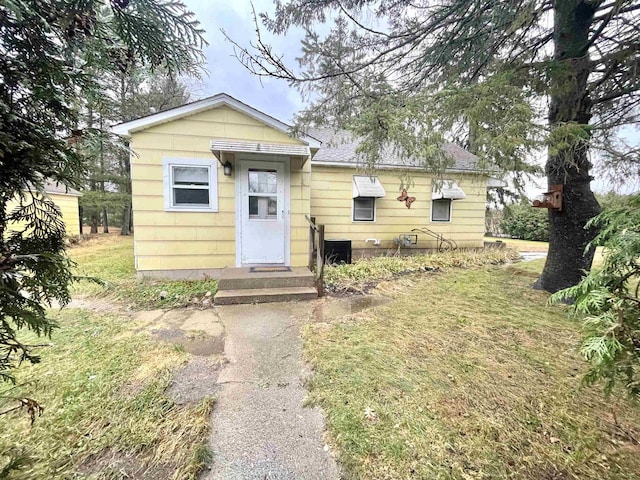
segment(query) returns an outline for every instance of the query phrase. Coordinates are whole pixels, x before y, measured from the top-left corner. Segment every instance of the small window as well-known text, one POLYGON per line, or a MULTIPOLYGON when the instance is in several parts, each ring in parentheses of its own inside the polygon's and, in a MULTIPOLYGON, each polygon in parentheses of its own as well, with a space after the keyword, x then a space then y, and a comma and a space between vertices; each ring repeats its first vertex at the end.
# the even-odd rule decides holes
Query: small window
POLYGON ((353 221, 374 221, 375 215, 375 197, 357 197, 353 199, 353 221))
POLYGON ((209 167, 191 166, 174 166, 171 167, 172 187, 172 201, 174 206, 210 207, 210 200, 209 167))
POLYGON ((451 213, 452 199, 438 199, 432 200, 431 217, 432 222, 447 222, 451 221, 451 213))
POLYGON ((163 158, 165 190, 165 210, 188 211, 217 211, 217 166, 213 161, 193 159, 169 159, 163 158))

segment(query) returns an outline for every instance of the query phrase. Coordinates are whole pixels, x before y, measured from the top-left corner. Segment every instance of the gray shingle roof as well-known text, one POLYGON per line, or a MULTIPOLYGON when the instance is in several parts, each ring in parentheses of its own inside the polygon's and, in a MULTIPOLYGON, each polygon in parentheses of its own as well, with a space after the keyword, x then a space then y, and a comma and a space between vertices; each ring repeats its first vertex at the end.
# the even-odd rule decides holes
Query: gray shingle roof
POLYGON ((81 196, 81 193, 79 191, 60 183, 57 183, 51 180, 47 180, 45 184, 45 188, 44 188, 47 193, 54 194, 59 194, 75 196, 81 196))
MULTIPOLYGON (((346 166, 359 166, 356 151, 360 141, 349 132, 343 131, 337 131, 330 128, 308 128, 305 133, 323 142, 322 145, 313 158, 314 162, 323 163, 342 163, 346 166)), ((444 151, 452 157, 455 163, 446 171, 464 171, 477 172, 481 170, 477 167, 478 158, 474 155, 461 147, 451 143, 445 143, 442 147, 444 151)), ((414 158, 400 158, 391 148, 387 148, 383 153, 381 161, 376 165, 380 168, 419 168, 423 166, 422 160, 414 158)))

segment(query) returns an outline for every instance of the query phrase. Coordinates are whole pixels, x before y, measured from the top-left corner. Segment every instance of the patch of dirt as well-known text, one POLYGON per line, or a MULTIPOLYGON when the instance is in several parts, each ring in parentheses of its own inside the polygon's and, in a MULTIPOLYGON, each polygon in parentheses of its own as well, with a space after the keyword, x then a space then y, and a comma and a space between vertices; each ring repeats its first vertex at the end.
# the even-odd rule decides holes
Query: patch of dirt
POLYGON ((336 298, 326 297, 318 301, 314 306, 311 319, 312 321, 322 323, 337 319, 391 302, 390 298, 374 295, 367 295, 365 296, 355 296, 336 298))
POLYGON ((187 364, 175 372, 172 384, 167 391, 167 394, 175 401, 177 405, 191 405, 199 403, 202 399, 208 396, 214 396, 218 391, 220 387, 217 383, 219 373, 222 367, 228 361, 222 356, 214 356, 210 357, 202 356, 195 356, 187 364))
POLYGON ((431 273, 436 274, 442 272, 442 268, 437 267, 424 266, 416 269, 410 269, 397 273, 390 278, 379 280, 381 279, 362 282, 353 282, 352 284, 344 285, 325 285, 325 292, 330 295, 340 297, 359 295, 367 295, 379 286, 379 284, 386 282, 391 282, 396 279, 408 276, 417 276, 426 273, 431 273))
POLYGON ((195 356, 221 355, 224 351, 224 346, 225 340, 223 335, 217 336, 213 336, 203 332, 186 331, 179 329, 172 328, 170 329, 157 329, 151 330, 152 337, 158 340, 182 347, 189 353, 195 356))
POLYGON ((122 452, 118 452, 110 448, 106 448, 99 453, 90 455, 76 467, 77 471, 83 475, 90 476, 100 479, 123 478, 134 478, 137 480, 153 480, 171 478, 178 466, 174 464, 165 464, 154 462, 140 454, 134 454, 122 452))
MULTIPOLYGON (((132 316, 134 312, 128 307, 122 304, 104 299, 92 297, 73 297, 70 303, 69 303, 63 308, 84 309, 97 313, 113 313, 128 316, 132 316)), ((51 308, 61 308, 59 304, 54 304, 51 308)))

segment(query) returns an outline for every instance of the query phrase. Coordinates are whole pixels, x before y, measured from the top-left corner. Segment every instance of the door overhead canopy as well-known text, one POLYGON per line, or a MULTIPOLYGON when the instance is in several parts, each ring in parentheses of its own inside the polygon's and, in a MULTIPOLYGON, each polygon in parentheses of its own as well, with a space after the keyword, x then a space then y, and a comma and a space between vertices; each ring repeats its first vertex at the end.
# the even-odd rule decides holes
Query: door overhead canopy
POLYGON ((465 199, 467 196, 463 190, 458 186, 458 184, 450 180, 444 180, 440 183, 439 187, 436 185, 433 186, 432 195, 432 200, 447 199, 454 200, 465 199))
POLYGON ((379 177, 359 176, 353 176, 353 198, 364 197, 373 197, 377 198, 384 197, 386 193, 378 178, 379 177))
POLYGON ((274 155, 297 156, 309 157, 311 153, 309 146, 304 145, 282 144, 264 143, 250 142, 238 140, 220 139, 213 139, 210 144, 210 148, 214 155, 219 156, 219 152, 244 153, 260 153, 274 155))

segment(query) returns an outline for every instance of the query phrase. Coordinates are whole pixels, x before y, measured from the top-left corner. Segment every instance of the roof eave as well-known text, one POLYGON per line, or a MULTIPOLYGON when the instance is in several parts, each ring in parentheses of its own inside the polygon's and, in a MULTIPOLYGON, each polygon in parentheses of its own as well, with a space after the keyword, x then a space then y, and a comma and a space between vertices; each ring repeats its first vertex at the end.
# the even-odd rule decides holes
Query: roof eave
MULTIPOLYGON (((208 98, 162 112, 112 126, 111 131, 115 134, 126 137, 130 137, 133 133, 175 120, 207 110, 221 105, 225 105, 251 117, 287 135, 291 136, 292 127, 285 123, 238 100, 225 93, 221 93, 208 98)), ((322 142, 312 136, 306 135, 300 135, 297 139, 309 146, 312 149, 319 149, 322 142)))
MULTIPOLYGON (((352 168, 355 169, 360 167, 361 165, 353 163, 341 162, 331 162, 319 160, 313 160, 312 158, 311 165, 320 165, 332 167, 352 168)), ((375 168, 389 170, 409 170, 429 172, 422 167, 418 166, 401 165, 379 164, 375 168)), ((473 173, 481 175, 489 175, 490 173, 483 170, 473 169, 447 168, 444 172, 459 173, 473 173)))

